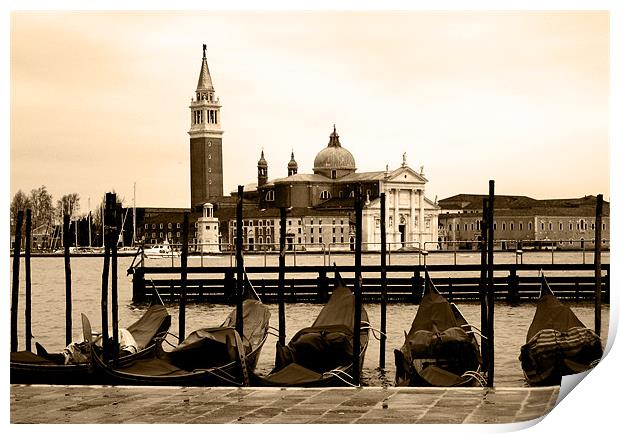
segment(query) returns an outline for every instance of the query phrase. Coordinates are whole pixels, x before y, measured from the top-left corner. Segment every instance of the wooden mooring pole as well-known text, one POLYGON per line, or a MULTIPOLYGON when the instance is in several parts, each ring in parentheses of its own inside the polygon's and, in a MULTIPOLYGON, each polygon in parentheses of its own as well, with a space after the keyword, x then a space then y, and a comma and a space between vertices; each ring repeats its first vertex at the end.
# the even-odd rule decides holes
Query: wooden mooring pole
POLYGON ((481 332, 484 337, 481 340, 481 345, 482 367, 483 372, 488 372, 488 344, 487 340, 488 330, 488 317, 487 294, 487 237, 488 233, 487 229, 488 207, 488 200, 486 197, 483 201, 483 206, 481 228, 481 240, 480 244, 481 256, 480 291, 481 323, 481 332))
POLYGON ((493 275, 494 257, 494 186, 495 188, 494 180, 490 180, 489 183, 488 221, 488 243, 487 252, 488 256, 487 263, 488 273, 487 277, 488 281, 487 288, 488 326, 488 345, 487 349, 488 353, 488 374, 487 387, 494 387, 494 279, 493 275))
POLYGON ((25 339, 26 351, 31 351, 32 331, 31 308, 32 304, 31 289, 31 263, 30 259, 31 255, 31 232, 32 220, 31 218, 32 212, 29 207, 26 211, 25 251, 24 259, 25 267, 25 339))
POLYGON ((243 246, 243 201, 244 187, 239 184, 238 191, 236 214, 236 256, 237 278, 237 287, 236 302, 237 306, 236 313, 236 323, 235 327, 240 337, 243 337, 243 303, 244 281, 244 275, 243 256, 242 252, 243 246))
POLYGON ((179 342, 181 342, 185 339, 186 319, 186 309, 187 287, 187 270, 188 250, 189 228, 189 212, 184 212, 183 219, 182 245, 181 258, 181 268, 180 275, 181 273, 179 311, 179 342))
POLYGON ((595 333, 600 336, 601 332, 601 310, 602 306, 601 281, 601 249, 603 202, 603 195, 598 193, 596 204, 595 231, 595 248, 594 257, 595 279, 595 333))
POLYGON ((381 252, 381 272, 380 276, 381 282, 381 297, 380 320, 380 328, 381 332, 380 341, 379 366, 380 369, 385 369, 385 363, 386 340, 387 290, 386 256, 386 227, 385 223, 386 219, 386 212, 385 193, 381 193, 380 198, 380 230, 381 252))
POLYGON ((118 362, 119 350, 119 326, 118 303, 118 246, 121 224, 122 226, 122 207, 115 199, 113 219, 113 232, 111 236, 112 239, 110 255, 111 253, 111 309, 112 335, 114 362, 118 362))
POLYGON ((280 206, 280 233, 279 244, 280 250, 279 254, 278 285, 278 325, 279 323, 278 340, 279 344, 283 346, 285 345, 286 332, 285 323, 285 304, 284 300, 285 284, 285 268, 286 236, 286 208, 280 206))
POLYGON ((11 352, 14 352, 18 350, 17 317, 19 294, 19 279, 20 263, 21 241, 24 212, 20 210, 17 214, 15 224, 14 245, 12 291, 11 296, 11 352))
POLYGON ((361 301, 362 295, 361 291, 362 285, 361 265, 362 223, 362 208, 363 204, 361 186, 356 187, 355 214, 355 270, 354 293, 355 302, 354 319, 353 350, 353 383, 359 386, 361 383, 360 361, 361 315, 361 301))
POLYGON ((112 235, 110 222, 113 223, 116 200, 116 195, 113 193, 106 193, 105 199, 104 218, 104 222, 107 221, 108 225, 104 223, 102 231, 104 238, 104 257, 102 275, 101 311, 101 329, 103 352, 103 360, 107 362, 109 351, 109 334, 108 311, 108 288, 110 269, 110 257, 111 253, 112 235))
POLYGON ((66 345, 68 346, 72 341, 72 285, 70 257, 70 245, 71 239, 69 231, 70 229, 70 216, 65 213, 63 220, 63 237, 64 259, 65 283, 65 311, 66 345))

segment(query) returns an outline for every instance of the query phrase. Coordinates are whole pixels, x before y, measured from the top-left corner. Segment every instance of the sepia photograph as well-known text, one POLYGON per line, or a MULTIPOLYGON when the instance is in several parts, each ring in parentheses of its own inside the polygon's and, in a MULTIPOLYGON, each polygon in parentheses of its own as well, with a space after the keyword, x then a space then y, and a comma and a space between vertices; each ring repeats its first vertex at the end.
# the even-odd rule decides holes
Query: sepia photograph
MULTIPOLYGON (((8 422, 11 426, 39 424, 391 424, 426 424, 519 430, 544 420, 580 380, 600 369, 615 337, 617 319, 611 286, 613 109, 615 29, 611 4, 541 5, 530 9, 436 8, 426 2, 412 6, 288 5, 229 7, 208 2, 200 9, 147 10, 132 4, 80 9, 80 5, 11 4, 6 11, 6 171, 10 217, 5 280, 8 284, 6 338, 10 347, 8 422)), ((592 392, 591 409, 607 398, 592 392)))

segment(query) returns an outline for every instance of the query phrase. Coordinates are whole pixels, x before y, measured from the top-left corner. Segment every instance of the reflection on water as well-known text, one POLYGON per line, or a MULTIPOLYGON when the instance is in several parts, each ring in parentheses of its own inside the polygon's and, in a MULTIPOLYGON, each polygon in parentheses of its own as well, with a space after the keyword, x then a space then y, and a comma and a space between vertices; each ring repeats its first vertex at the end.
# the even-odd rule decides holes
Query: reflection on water
MULTIPOLYGON (((32 321, 34 338, 52 351, 61 350, 65 344, 65 278, 62 258, 33 258, 31 262, 32 274, 32 321)), ((504 303, 496 303, 495 320, 495 386, 526 386, 518 359, 520 346, 525 343, 525 336, 535 310, 534 303, 524 303, 518 306, 510 306, 504 303)), ((101 274, 103 258, 77 258, 71 258, 72 280, 72 290, 73 340, 79 340, 82 336, 79 315, 85 312, 96 330, 101 322, 101 274)), ((418 306, 400 303, 387 305, 387 316, 386 367, 384 373, 378 369, 379 357, 379 341, 371 337, 366 355, 363 373, 366 384, 377 386, 393 384, 394 376, 393 349, 401 347, 405 333, 410 327, 418 306)), ((233 306, 203 304, 188 304, 186 314, 186 335, 196 328, 221 325, 231 310, 233 306)), ((128 325, 140 317, 147 306, 131 304, 131 277, 126 276, 125 271, 131 262, 131 258, 119 258, 119 315, 122 327, 128 325)), ((287 341, 301 328, 311 325, 322 305, 301 303, 286 305, 286 331, 287 341)), ((274 363, 276 336, 269 336, 260 357, 256 371, 263 374, 270 371, 274 363)), ((586 326, 594 328, 594 311, 592 303, 570 304, 577 315, 586 326)), ((24 270, 23 261, 20 273, 19 348, 24 349, 24 270)), ((459 303, 459 307, 466 319, 476 327, 480 327, 480 308, 475 302, 459 303)), ((380 327, 380 304, 367 304, 366 308, 371 324, 376 328, 380 327)), ((602 337, 604 342, 607 337, 609 306, 604 304, 602 314, 602 337)), ((173 318, 171 332, 178 334, 178 306, 172 304, 168 306, 173 318)), ((297 262, 321 264, 324 258, 298 255, 297 262)), ((278 313, 276 304, 270 304, 272 327, 278 328, 278 313)), ((262 265, 263 256, 247 256, 245 263, 249 265, 262 265)), ((562 258, 562 262, 580 262, 582 257, 580 252, 562 258)), ((353 265, 353 256, 338 256, 337 263, 343 265, 353 265)), ((209 258, 216 265, 228 265, 228 257, 209 258)), ((474 255, 465 255, 470 257, 459 257, 459 263, 474 262, 480 259, 474 255)), ((392 261, 410 261, 409 257, 393 255, 392 261)), ((268 256, 268 265, 277 265, 277 258, 268 256)), ((189 265, 199 265, 200 258, 190 258, 189 265)), ((373 263, 374 254, 364 263, 373 263)), ((556 253, 556 262, 560 262, 556 253)))

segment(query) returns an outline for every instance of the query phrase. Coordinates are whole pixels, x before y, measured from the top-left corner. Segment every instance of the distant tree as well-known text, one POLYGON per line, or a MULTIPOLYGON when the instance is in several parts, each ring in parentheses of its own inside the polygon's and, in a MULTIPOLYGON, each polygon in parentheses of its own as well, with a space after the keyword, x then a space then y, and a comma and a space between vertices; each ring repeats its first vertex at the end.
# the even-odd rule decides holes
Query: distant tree
POLYGON ((78 193, 70 193, 72 194, 63 195, 61 199, 57 201, 56 210, 56 214, 61 223, 63 218, 64 214, 68 214, 70 216, 74 216, 78 212, 80 207, 79 203, 80 199, 78 193))
POLYGON ((29 199, 32 207, 32 226, 34 230, 43 227, 46 229, 40 229, 46 231, 51 230, 54 216, 54 211, 52 195, 48 192, 44 184, 40 187, 31 191, 29 199))
POLYGON ((11 231, 11 235, 15 235, 14 234, 15 221, 17 217, 18 211, 24 211, 24 214, 27 208, 31 208, 30 198, 20 189, 16 193, 13 198, 10 205, 11 231))

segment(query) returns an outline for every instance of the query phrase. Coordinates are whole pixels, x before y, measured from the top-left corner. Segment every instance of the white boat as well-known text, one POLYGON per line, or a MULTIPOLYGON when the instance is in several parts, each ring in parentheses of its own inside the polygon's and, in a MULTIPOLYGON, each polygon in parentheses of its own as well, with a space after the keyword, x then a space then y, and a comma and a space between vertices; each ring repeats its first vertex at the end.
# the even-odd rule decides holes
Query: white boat
POLYGON ((180 252, 174 251, 166 239, 163 243, 144 248, 144 257, 151 259, 156 258, 163 258, 180 257, 180 252))

